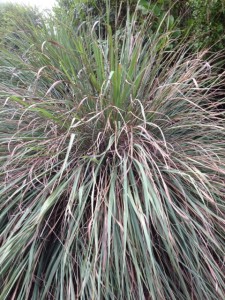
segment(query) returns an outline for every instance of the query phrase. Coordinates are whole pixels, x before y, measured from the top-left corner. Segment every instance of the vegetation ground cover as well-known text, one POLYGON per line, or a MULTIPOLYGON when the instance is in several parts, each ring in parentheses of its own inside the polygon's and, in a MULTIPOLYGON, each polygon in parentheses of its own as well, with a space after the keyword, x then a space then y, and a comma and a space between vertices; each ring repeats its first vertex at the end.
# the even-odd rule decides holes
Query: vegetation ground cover
MULTIPOLYGON (((139 21, 139 10, 126 14, 125 20, 117 26, 111 27, 110 10, 106 10, 106 14, 97 20, 90 17, 76 27, 72 26, 75 19, 68 14, 61 18, 40 19, 38 28, 31 21, 27 30, 22 30, 9 47, 1 47, 0 70, 0 217, 1 248, 0 267, 1 290, 0 299, 34 300, 41 299, 144 299, 183 300, 191 299, 223 300, 225 296, 225 237, 224 233, 225 219, 225 162, 224 87, 223 50, 212 54, 209 49, 193 52, 192 40, 177 38, 168 23, 168 15, 164 16, 156 30, 151 30, 152 15, 139 21)), ((120 16, 118 12, 114 25, 120 16)))

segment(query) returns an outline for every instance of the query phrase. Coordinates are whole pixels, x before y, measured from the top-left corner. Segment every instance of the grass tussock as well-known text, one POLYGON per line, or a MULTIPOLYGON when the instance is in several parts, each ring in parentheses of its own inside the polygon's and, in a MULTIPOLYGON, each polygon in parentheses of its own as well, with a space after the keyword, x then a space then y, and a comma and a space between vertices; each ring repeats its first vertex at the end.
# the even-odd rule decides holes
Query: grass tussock
POLYGON ((107 299, 196 300, 200 299, 221 300, 225 298, 225 201, 225 137, 224 112, 220 110, 225 100, 221 87, 224 83, 224 77, 219 68, 220 54, 211 56, 204 51, 191 55, 188 46, 179 44, 173 51, 168 47, 173 41, 170 33, 159 34, 149 32, 149 20, 137 28, 135 17, 128 18, 125 26, 113 34, 109 25, 102 27, 99 23, 82 25, 75 31, 65 24, 43 26, 41 31, 33 30, 31 35, 15 41, 22 54, 2 52, 0 72, 1 107, 0 140, 0 212, 1 254, 0 259, 1 299, 33 300, 46 299, 107 299), (104 28, 104 39, 100 37, 104 28))

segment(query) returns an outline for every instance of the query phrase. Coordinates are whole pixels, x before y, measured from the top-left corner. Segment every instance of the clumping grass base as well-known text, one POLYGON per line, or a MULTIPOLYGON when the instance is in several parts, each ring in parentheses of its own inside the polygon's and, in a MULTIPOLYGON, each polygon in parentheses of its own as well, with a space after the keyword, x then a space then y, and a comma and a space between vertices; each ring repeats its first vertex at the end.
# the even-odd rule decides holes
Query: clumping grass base
POLYGON ((86 24, 74 31, 66 24, 51 23, 40 31, 33 29, 32 34, 17 40, 19 53, 2 51, 0 74, 0 112, 1 116, 0 129, 0 259, 1 299, 32 300, 49 299, 53 300, 98 299, 201 300, 224 300, 225 296, 225 135, 224 112, 219 109, 225 100, 220 87, 225 83, 223 73, 219 72, 220 53, 213 57, 205 52, 190 54, 188 46, 179 44, 173 51, 167 46, 173 42, 169 32, 162 34, 149 32, 149 24, 147 20, 137 28, 135 18, 128 18, 125 26, 112 33, 109 24, 101 40, 101 26, 86 24))

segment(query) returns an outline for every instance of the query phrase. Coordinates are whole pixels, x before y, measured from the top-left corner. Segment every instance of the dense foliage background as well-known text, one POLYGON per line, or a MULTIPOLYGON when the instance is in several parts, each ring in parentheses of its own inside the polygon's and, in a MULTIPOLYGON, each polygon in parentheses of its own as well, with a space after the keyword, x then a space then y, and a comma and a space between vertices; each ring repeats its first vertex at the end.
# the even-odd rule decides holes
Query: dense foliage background
MULTIPOLYGON (((190 33, 194 39, 194 47, 198 48, 206 46, 211 47, 215 50, 223 49, 225 44, 225 4, 223 0, 181 0, 177 1, 165 0, 121 0, 110 0, 110 13, 112 17, 117 10, 121 9, 120 18, 122 19, 126 16, 128 4, 131 11, 135 11, 137 3, 141 12, 140 19, 144 19, 149 15, 153 16, 152 28, 156 30, 163 19, 165 15, 169 15, 170 29, 176 30, 178 34, 183 35, 190 33)), ((54 12, 59 16, 63 10, 69 13, 73 13, 76 22, 78 23, 86 18, 91 11, 93 17, 97 17, 104 15, 106 11, 106 1, 104 0, 91 1, 85 0, 58 0, 59 7, 54 9, 54 12)))

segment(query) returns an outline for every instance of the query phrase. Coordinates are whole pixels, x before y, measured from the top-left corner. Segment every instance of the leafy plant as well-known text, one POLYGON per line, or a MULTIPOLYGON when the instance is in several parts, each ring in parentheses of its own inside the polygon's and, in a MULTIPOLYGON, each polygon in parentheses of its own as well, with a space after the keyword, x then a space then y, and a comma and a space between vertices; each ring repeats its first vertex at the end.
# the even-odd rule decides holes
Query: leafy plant
MULTIPOLYGON (((90 14, 97 19, 105 14, 108 6, 110 3, 110 9, 111 25, 116 21, 118 26, 118 21, 123 23, 124 17, 126 20, 127 10, 127 4, 129 7, 129 12, 132 13, 138 8, 139 12, 138 21, 140 24, 147 16, 151 15, 151 30, 155 32, 160 28, 161 32, 165 31, 165 29, 162 25, 162 23, 170 30, 173 30, 176 37, 189 35, 195 38, 193 42, 193 52, 204 47, 211 47, 215 51, 224 49, 225 42, 224 38, 225 28, 224 22, 225 14, 225 5, 224 0, 181 0, 179 1, 163 0, 99 0, 95 1, 91 0, 58 0, 58 7, 54 8, 55 14, 59 17, 61 14, 63 17, 62 11, 74 15, 74 19, 73 26, 77 26, 89 16, 90 14), (167 22, 161 22, 167 18, 167 22)), ((175 47, 171 43, 170 48, 175 47)))
POLYGON ((225 12, 224 0, 216 0, 210 1, 212 0, 203 1, 189 0, 187 3, 187 8, 190 12, 190 16, 187 21, 187 25, 191 26, 195 31, 195 36, 196 38, 195 43, 195 47, 210 46, 216 50, 223 49, 225 44, 224 36, 225 30, 224 22, 225 12))
POLYGON ((225 99, 220 87, 224 81, 224 74, 218 75, 220 67, 220 53, 205 59, 206 50, 190 56, 187 42, 168 52, 168 46, 171 42, 170 32, 158 33, 149 33, 150 20, 146 19, 140 27, 136 27, 136 17, 128 15, 125 27, 118 28, 114 35, 106 20, 106 37, 101 38, 101 23, 84 23, 75 31, 69 26, 70 22, 66 17, 63 23, 50 22, 42 25, 42 32, 33 29, 33 35, 17 40, 19 50, 24 49, 24 56, 19 56, 14 53, 2 52, 0 74, 1 107, 0 138, 0 229, 1 239, 0 276, 2 284, 0 299, 72 299, 186 299, 224 300, 225 272, 224 268, 225 246, 224 224, 225 216, 225 196, 224 182, 225 178, 224 113, 218 109, 225 99))

